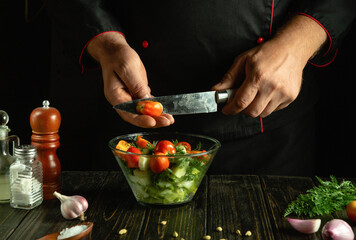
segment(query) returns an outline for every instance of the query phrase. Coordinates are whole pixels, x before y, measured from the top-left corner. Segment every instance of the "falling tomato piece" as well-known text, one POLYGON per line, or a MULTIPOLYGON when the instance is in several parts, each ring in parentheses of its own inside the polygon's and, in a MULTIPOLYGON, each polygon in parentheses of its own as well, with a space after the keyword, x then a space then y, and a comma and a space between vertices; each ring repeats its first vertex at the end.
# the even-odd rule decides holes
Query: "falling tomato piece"
POLYGON ((137 103, 136 107, 136 111, 141 114, 146 115, 152 116, 153 117, 157 117, 161 115, 163 111, 163 107, 161 103, 160 102, 156 102, 149 100, 145 100, 137 103))

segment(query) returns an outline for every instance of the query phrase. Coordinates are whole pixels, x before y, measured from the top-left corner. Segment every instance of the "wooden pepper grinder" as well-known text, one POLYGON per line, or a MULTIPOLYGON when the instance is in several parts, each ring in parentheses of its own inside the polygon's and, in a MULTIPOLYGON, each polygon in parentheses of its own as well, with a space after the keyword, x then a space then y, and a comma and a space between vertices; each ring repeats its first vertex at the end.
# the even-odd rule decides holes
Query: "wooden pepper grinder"
POLYGON ((58 130, 60 126, 61 120, 61 116, 59 111, 55 108, 49 106, 49 101, 45 100, 43 103, 43 107, 39 107, 33 110, 30 116, 30 124, 32 129, 31 144, 37 147, 37 159, 42 163, 43 171, 43 199, 52 199, 56 197, 53 195, 54 191, 60 192, 60 181, 61 167, 56 151, 60 145, 59 140, 58 130))

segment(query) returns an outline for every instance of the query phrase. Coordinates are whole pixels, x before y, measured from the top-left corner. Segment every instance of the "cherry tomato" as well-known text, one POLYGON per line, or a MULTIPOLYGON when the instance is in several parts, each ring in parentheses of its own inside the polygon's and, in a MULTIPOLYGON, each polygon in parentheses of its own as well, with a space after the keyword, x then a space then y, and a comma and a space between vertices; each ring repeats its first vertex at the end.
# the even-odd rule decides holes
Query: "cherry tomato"
POLYGON ((152 145, 149 141, 145 139, 140 135, 138 135, 136 142, 137 146, 143 148, 152 147, 152 145))
POLYGON ((191 151, 191 145, 187 142, 181 141, 183 142, 178 142, 177 145, 181 145, 184 146, 187 151, 191 151))
POLYGON ((176 153, 176 150, 174 145, 171 141, 165 140, 161 140, 163 141, 159 141, 155 147, 154 151, 155 153, 159 152, 165 154, 172 154, 176 153))
MULTIPOLYGON (((162 172, 166 170, 169 166, 169 162, 168 157, 164 156, 162 156, 157 157, 152 157, 150 160, 150 167, 151 171, 157 174, 162 172)), ((157 155, 165 155, 164 153, 158 152, 154 154, 157 155)))
MULTIPOLYGON (((126 162, 127 160, 127 164, 129 168, 138 168, 138 165, 140 157, 139 155, 132 155, 126 154, 125 157, 126 162)), ((134 147, 130 147, 127 151, 128 152, 134 153, 141 154, 141 152, 138 148, 134 147)))
POLYGON ((141 114, 146 115, 152 116, 153 117, 157 117, 161 115, 163 110, 163 107, 161 103, 148 100, 144 100, 137 103, 136 107, 136 111, 141 114))
POLYGON ((347 205, 346 210, 347 215, 349 219, 355 222, 356 222, 356 200, 354 201, 352 201, 347 205))

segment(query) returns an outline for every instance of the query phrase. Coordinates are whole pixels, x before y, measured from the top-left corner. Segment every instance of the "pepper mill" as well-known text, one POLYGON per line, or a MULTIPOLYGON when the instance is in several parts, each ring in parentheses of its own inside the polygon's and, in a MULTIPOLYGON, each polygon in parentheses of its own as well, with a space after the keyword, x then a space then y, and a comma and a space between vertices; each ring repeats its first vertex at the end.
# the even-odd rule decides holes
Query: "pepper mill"
POLYGON ((59 111, 55 108, 49 106, 49 101, 45 100, 43 103, 43 107, 39 107, 33 110, 30 116, 30 124, 32 129, 31 144, 37 147, 37 159, 42 163, 43 173, 43 199, 52 199, 56 197, 53 194, 55 191, 60 192, 60 183, 61 167, 60 162, 56 153, 57 148, 60 146, 58 130, 60 126, 61 120, 61 116, 59 111))

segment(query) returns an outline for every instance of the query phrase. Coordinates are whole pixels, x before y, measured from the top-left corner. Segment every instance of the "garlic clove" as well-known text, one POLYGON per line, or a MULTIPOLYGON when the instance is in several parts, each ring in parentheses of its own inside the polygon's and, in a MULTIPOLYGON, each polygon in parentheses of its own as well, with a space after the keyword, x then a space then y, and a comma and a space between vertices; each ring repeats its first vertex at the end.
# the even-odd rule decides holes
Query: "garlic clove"
POLYGON ((54 192, 54 196, 58 198, 61 202, 61 210, 62 216, 66 219, 73 219, 79 217, 83 221, 85 220, 84 213, 88 208, 88 204, 87 200, 83 197, 78 195, 73 196, 69 196, 63 195, 57 192, 54 192))
POLYGON ((320 227, 321 223, 321 219, 304 219, 306 220, 300 219, 286 218, 286 219, 294 229, 302 233, 309 234, 311 234, 317 232, 320 227))

